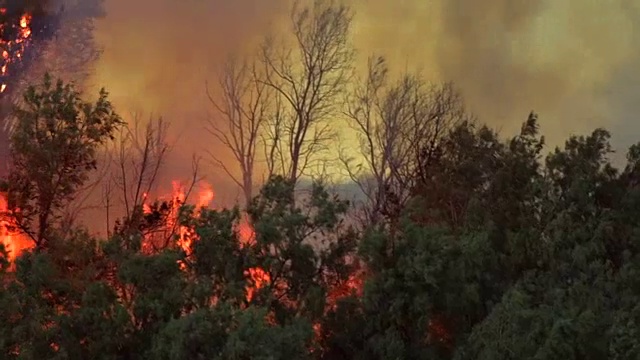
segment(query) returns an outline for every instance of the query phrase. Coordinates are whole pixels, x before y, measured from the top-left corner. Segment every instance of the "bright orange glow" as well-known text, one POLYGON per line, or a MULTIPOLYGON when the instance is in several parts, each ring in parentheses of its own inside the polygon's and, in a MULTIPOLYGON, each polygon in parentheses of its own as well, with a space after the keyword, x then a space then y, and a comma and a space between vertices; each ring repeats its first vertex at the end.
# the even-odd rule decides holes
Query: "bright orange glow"
POLYGON ((363 288, 365 279, 365 275, 364 271, 356 271, 349 276, 348 280, 338 286, 331 289, 328 295, 327 302, 327 307, 334 310, 336 306, 339 299, 344 298, 353 294, 359 297, 363 296, 363 288))
MULTIPOLYGON (((25 50, 32 33, 30 26, 32 18, 30 14, 24 14, 21 18, 18 25, 18 35, 16 39, 6 41, 4 40, 0 41, 0 48, 2 51, 3 64, 0 68, 0 76, 3 78, 8 75, 11 64, 18 60, 22 59, 25 50), (14 54, 15 58, 11 58, 9 51, 9 49, 14 50, 14 54)), ((0 93, 4 92, 8 86, 5 82, 0 85, 0 93)), ((1 7, 0 13, 5 14, 7 9, 1 7)), ((2 30, 1 24, 0 26, 0 30, 2 30)))
MULTIPOLYGON (((17 257, 24 251, 33 248, 33 243, 27 236, 9 228, 10 224, 10 220, 0 217, 0 242, 4 244, 5 248, 9 254, 9 261, 13 263, 17 257)), ((4 213, 8 211, 8 206, 5 194, 0 194, 0 213, 4 213)), ((12 264, 11 268, 13 268, 13 264, 12 264)))
POLYGON ((198 207, 206 207, 210 206, 210 205, 213 200, 215 195, 213 189, 211 185, 206 183, 203 183, 199 191, 198 195, 198 199, 196 205, 198 207))
POLYGON ((255 231, 249 220, 245 216, 238 225, 237 232, 238 232, 238 236, 242 246, 246 246, 252 244, 255 240, 255 231))
MULTIPOLYGON (((185 203, 186 197, 186 193, 185 189, 179 181, 172 181, 172 192, 170 198, 171 207, 165 224, 161 224, 163 228, 160 232, 161 236, 166 237, 175 234, 177 239, 172 243, 184 250, 188 258, 194 241, 198 240, 197 236, 191 228, 179 225, 178 220, 180 207, 185 203)), ((269 275, 263 269, 255 267, 244 272, 252 285, 246 287, 247 299, 249 302, 254 296, 256 291, 270 282, 269 275)), ((249 246, 255 239, 255 232, 248 218, 245 215, 240 221, 236 229, 239 240, 242 246, 249 246)), ((211 207, 215 197, 215 193, 212 186, 206 183, 202 183, 198 188, 195 204, 198 208, 202 208, 211 207)), ((146 235, 143 245, 143 249, 148 253, 154 253, 152 245, 158 235, 155 233, 146 235)), ((151 214, 152 208, 148 201, 148 194, 144 193, 142 197, 142 209, 144 214, 151 214)), ((186 264, 182 262, 180 264, 181 269, 186 269, 186 264)), ((160 200, 168 198, 161 195, 160 200)))
POLYGON ((251 284, 245 287, 247 301, 251 301, 255 295, 258 290, 270 284, 271 279, 268 273, 259 267, 249 268, 244 274, 250 279, 251 284))

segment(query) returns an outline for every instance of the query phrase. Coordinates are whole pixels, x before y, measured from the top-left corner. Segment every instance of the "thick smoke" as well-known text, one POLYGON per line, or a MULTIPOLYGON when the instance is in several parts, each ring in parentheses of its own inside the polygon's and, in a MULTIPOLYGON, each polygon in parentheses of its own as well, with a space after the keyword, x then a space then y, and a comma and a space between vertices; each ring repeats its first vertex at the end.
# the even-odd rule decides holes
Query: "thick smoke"
MULTIPOLYGON (((171 180, 189 178, 191 170, 191 156, 195 153, 202 155, 206 166, 205 150, 212 151, 223 157, 226 152, 204 128, 208 117, 212 115, 212 109, 205 92, 205 82, 216 84, 216 69, 229 51, 241 49, 256 43, 287 6, 276 6, 277 1, 247 0, 152 0, 138 0, 133 2, 122 0, 107 0, 105 4, 106 17, 97 23, 97 39, 103 50, 95 75, 90 82, 92 86, 106 86, 119 111, 126 119, 130 119, 132 113, 147 117, 160 115, 171 123, 170 142, 175 144, 165 167, 166 171, 161 182, 170 185, 171 180)), ((239 191, 226 177, 221 170, 205 167, 202 172, 217 189, 217 200, 225 202, 235 202, 240 195, 239 191)))
POLYGON ((640 57, 636 24, 640 23, 637 0, 571 0, 561 1, 541 0, 531 1, 501 0, 479 1, 472 0, 404 1, 397 8, 384 1, 377 1, 378 6, 368 4, 366 13, 360 13, 372 33, 358 35, 370 39, 365 50, 380 49, 388 54, 397 64, 422 67, 424 73, 440 79, 454 81, 462 90, 469 106, 483 121, 503 129, 508 134, 516 130, 529 111, 534 110, 540 114, 544 133, 554 145, 570 134, 589 131, 596 126, 605 126, 618 132, 639 134, 640 126, 624 118, 640 107, 633 98, 638 92, 638 68, 640 57))
MULTIPOLYGON (((622 135, 620 145, 627 145, 640 130, 633 116, 639 110, 638 91, 640 56, 635 28, 640 21, 638 0, 538 0, 534 1, 518 0, 352 0, 356 15, 354 40, 362 62, 372 53, 384 54, 398 70, 418 68, 427 77, 435 81, 453 80, 462 91, 469 107, 482 121, 502 129, 505 135, 513 134, 532 109, 540 114, 543 130, 551 144, 557 144, 572 133, 582 133, 602 125, 622 135)), ((178 173, 187 171, 189 154, 219 146, 202 129, 209 109, 204 95, 204 81, 213 79, 212 69, 230 49, 254 43, 273 25, 283 24, 287 17, 289 1, 237 0, 106 0, 106 17, 98 23, 97 37, 104 50, 91 83, 108 87, 122 112, 137 111, 160 113, 171 120, 178 144, 171 167, 178 173)))

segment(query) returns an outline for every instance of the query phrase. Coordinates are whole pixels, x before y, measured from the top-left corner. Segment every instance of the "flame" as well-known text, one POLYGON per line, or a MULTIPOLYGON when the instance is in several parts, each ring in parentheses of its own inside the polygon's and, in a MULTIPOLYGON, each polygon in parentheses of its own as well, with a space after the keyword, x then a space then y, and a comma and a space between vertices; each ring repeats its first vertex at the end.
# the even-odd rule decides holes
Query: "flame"
POLYGON ((204 182, 201 186, 200 191, 199 189, 197 204, 196 202, 197 207, 206 207, 210 206, 210 205, 213 200, 215 195, 213 189, 211 185, 204 182))
MULTIPOLYGON (((17 35, 16 39, 7 40, 5 39, 0 40, 0 49, 2 49, 2 60, 0 68, 0 93, 3 93, 7 88, 6 77, 10 74, 9 69, 12 64, 22 59, 25 50, 28 46, 31 39, 32 31, 30 26, 33 17, 29 14, 23 14, 20 19, 18 24, 10 27, 17 28, 17 35)), ((7 10, 4 8, 0 8, 0 13, 5 14, 7 10)), ((3 28, 4 25, 0 25, 0 33, 4 33, 3 28)))
MULTIPOLYGON (((171 207, 168 218, 163 226, 168 234, 174 233, 178 236, 174 245, 179 247, 186 253, 188 259, 193 242, 199 239, 192 229, 178 224, 180 207, 185 203, 186 195, 185 189, 180 182, 174 180, 172 183, 172 190, 170 198, 171 207)), ((270 282, 270 278, 267 272, 257 266, 244 272, 248 279, 251 285, 246 287, 247 301, 251 301, 257 290, 263 287, 270 282)), ((240 221, 236 229, 239 240, 242 246, 250 245, 255 239, 255 232, 248 218, 245 215, 240 221)), ((195 205, 199 208, 206 208, 211 206, 215 197, 215 193, 212 186, 207 183, 201 183, 196 196, 195 205)), ((148 253, 152 253, 154 239, 152 234, 147 234, 144 240, 143 248, 148 253)), ((150 214, 152 211, 151 205, 147 202, 150 194, 144 193, 142 197, 142 208, 144 214, 150 214)), ((186 269, 186 264, 182 260, 179 264, 182 270, 186 269)))
MULTIPOLYGON (((13 264, 15 260, 23 251, 31 249, 33 246, 33 242, 25 235, 17 231, 11 229, 10 225, 10 220, 5 217, 7 216, 0 216, 0 243, 4 244, 5 248, 9 255, 9 261, 12 263, 11 268, 13 268, 13 264)), ((8 205, 5 194, 0 194, 0 214, 8 211, 8 205)))
POLYGON ((255 240, 255 231, 248 218, 244 216, 239 224, 237 229, 238 235, 241 245, 246 246, 252 244, 255 240))
POLYGON ((259 267, 255 267, 249 269, 245 271, 245 275, 250 279, 250 284, 245 287, 247 301, 250 302, 254 297, 256 292, 260 289, 270 284, 271 278, 269 274, 263 269, 259 267))
POLYGON ((359 297, 363 297, 363 291, 366 274, 363 270, 359 269, 354 272, 355 273, 350 274, 347 280, 330 289, 327 299, 327 310, 332 309, 334 311, 339 300, 353 294, 359 297))

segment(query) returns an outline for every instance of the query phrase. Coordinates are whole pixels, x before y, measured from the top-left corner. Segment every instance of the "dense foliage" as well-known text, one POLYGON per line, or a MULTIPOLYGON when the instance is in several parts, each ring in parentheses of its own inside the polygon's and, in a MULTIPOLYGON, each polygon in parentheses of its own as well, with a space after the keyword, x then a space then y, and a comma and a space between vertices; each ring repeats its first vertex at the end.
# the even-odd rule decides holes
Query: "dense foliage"
MULTIPOLYGON (((502 141, 493 130, 468 122, 455 125, 437 144, 438 151, 424 162, 409 205, 384 221, 357 231, 348 226, 349 204, 333 196, 319 183, 306 195, 296 198, 293 183, 277 175, 268 181, 246 210, 256 235, 244 242, 237 230, 243 216, 239 209, 214 210, 183 206, 179 221, 190 233, 189 247, 167 246, 152 252, 144 251, 145 228, 155 215, 138 211, 140 222, 122 221, 108 240, 96 239, 80 228, 54 231, 59 224, 52 220, 42 235, 51 241, 21 255, 10 269, 6 252, 0 267, 0 352, 5 359, 618 359, 640 357, 640 256, 640 145, 630 147, 625 168, 618 171, 610 162, 609 132, 599 128, 587 136, 572 137, 545 158, 536 116, 531 114, 516 137, 502 141)), ((94 168, 95 150, 119 122, 103 94, 96 104, 82 103, 68 87, 46 82, 42 91, 32 88, 26 97, 33 104, 48 104, 18 111, 22 122, 14 139, 15 168, 8 180, 14 198, 38 205, 37 197, 50 192, 44 185, 48 171, 60 170, 54 205, 61 206, 86 179, 86 172, 94 168), (58 144, 51 132, 34 125, 44 117, 66 136, 58 144), (25 166, 45 155, 51 159, 65 159, 39 170, 25 166), (63 156, 69 144, 76 146, 70 156, 63 156), (29 179, 19 180, 22 171, 29 179)))

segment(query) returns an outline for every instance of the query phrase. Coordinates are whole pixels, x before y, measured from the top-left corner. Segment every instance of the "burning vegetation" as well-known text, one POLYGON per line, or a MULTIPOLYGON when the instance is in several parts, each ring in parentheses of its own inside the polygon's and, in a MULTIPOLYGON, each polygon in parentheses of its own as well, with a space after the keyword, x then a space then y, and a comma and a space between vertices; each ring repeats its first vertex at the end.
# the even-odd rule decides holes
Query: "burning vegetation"
POLYGON ((31 249, 33 246, 33 242, 20 231, 16 228, 15 224, 12 224, 12 216, 6 216, 10 214, 6 197, 6 194, 0 194, 0 213, 5 214, 5 216, 0 217, 0 244, 4 245, 4 247, 8 254, 8 259, 11 263, 13 265, 16 259, 23 251, 31 249))
MULTIPOLYGON (((31 30, 29 26, 31 21, 31 15, 27 14, 23 14, 18 25, 14 25, 17 29, 17 37, 13 40, 2 41, 0 44, 0 50, 2 53, 2 67, 0 67, 0 93, 3 93, 7 89, 8 78, 10 74, 9 68, 10 69, 14 63, 22 61, 22 56, 31 39, 31 30)), ((1 38, 6 38, 5 33, 8 32, 5 28, 8 24, 0 27, 1 38)), ((6 8, 0 8, 0 13, 6 13, 6 8)))
POLYGON ((54 33, 59 12, 52 11, 47 1, 3 0, 0 4, 0 93, 6 92, 12 82, 17 80, 28 67, 30 62, 35 57, 37 52, 32 49, 35 42, 48 39, 54 33))
MULTIPOLYGON (((533 358, 628 359, 640 356, 637 274, 640 270, 640 215, 640 145, 630 147, 627 166, 618 172, 609 162, 609 133, 599 128, 586 137, 575 137, 540 162, 544 144, 535 114, 530 114, 518 135, 504 141, 494 131, 470 120, 452 84, 431 85, 413 73, 391 80, 384 58, 370 59, 367 76, 350 89, 345 86, 353 50, 346 43, 351 17, 348 7, 318 0, 313 7, 294 7, 294 51, 279 51, 271 40, 264 43, 257 55, 237 66, 230 60, 221 79, 222 97, 210 99, 228 127, 209 129, 234 153, 242 175, 234 179, 246 197, 240 207, 224 208, 217 205, 215 189, 201 180, 195 165, 190 183, 174 181, 168 193, 155 192, 167 147, 162 135, 168 130, 161 121, 150 122, 139 137, 134 124, 125 124, 103 90, 90 102, 72 85, 46 75, 42 83, 29 87, 14 111, 16 122, 11 137, 11 167, 1 186, 0 209, 0 357, 10 359, 218 359, 498 359, 533 358), (344 166, 365 197, 355 205, 331 193, 320 180, 305 188, 300 180, 332 135, 330 120, 337 112, 339 99, 347 102, 346 117, 358 131, 363 163, 355 165, 344 156, 344 166), (105 236, 91 234, 70 211, 102 165, 98 154, 113 148, 117 151, 104 185, 104 215, 109 230, 105 236), (256 195, 252 188, 259 149, 264 147, 268 176, 256 195), (124 204, 123 212, 112 218, 114 201, 124 204)), ((23 56, 12 42, 8 75, 23 56)), ((34 15, 15 28, 24 40, 34 15)), ((223 171, 232 166, 214 158, 223 171)))
MULTIPOLYGON (((25 51, 30 44, 32 31, 30 27, 31 19, 31 14, 23 14, 20 18, 18 24, 3 24, 0 28, 0 38, 5 39, 9 37, 8 34, 15 34, 15 39, 7 40, 3 40, 0 44, 0 50, 2 53, 2 63, 0 69, 0 94, 7 89, 10 70, 14 68, 13 64, 21 62, 25 51), (5 29, 11 25, 12 29, 5 29)), ((6 13, 7 8, 0 8, 0 14, 6 13)))

